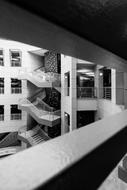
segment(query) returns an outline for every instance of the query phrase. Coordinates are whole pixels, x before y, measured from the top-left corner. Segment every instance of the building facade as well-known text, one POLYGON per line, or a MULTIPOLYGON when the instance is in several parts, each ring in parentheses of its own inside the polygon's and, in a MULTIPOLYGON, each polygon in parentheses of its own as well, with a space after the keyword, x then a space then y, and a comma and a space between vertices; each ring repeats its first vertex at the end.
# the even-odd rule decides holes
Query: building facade
POLYGON ((17 143, 23 149, 46 141, 69 132, 116 113, 120 112, 125 109, 127 104, 126 95, 126 74, 123 72, 119 72, 109 67, 100 66, 86 60, 80 60, 76 58, 50 51, 40 48, 17 42, 5 40, 1 40, 0 55, 0 120, 1 148, 13 145, 17 146, 17 143))

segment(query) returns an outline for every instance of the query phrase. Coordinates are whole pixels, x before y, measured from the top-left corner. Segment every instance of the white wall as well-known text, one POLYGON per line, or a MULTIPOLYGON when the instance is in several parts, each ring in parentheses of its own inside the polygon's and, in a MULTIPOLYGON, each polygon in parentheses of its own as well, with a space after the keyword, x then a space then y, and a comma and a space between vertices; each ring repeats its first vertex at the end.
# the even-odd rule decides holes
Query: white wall
POLYGON ((97 109, 97 99, 89 99, 85 98, 87 99, 78 99, 77 102, 77 110, 80 111, 89 111, 87 110, 96 111, 97 109))
POLYGON ((109 100, 101 99, 99 100, 98 98, 98 104, 97 113, 96 117, 99 119, 101 119, 109 116, 120 112, 124 110, 120 107, 120 106, 113 103, 109 100))
POLYGON ((43 57, 35 54, 31 53, 25 51, 24 54, 25 52, 25 57, 26 67, 28 71, 32 71, 42 66, 44 66, 44 61, 43 57))
MULTIPOLYGON (((0 66, 0 77, 3 77, 4 79, 4 94, 0 94, 0 105, 4 105, 4 111, 5 119, 4 121, 0 121, 0 133, 4 132, 6 127, 6 132, 11 130, 13 126, 15 130, 24 125, 26 125, 27 121, 27 113, 23 111, 22 114, 22 120, 10 120, 10 105, 13 104, 17 104, 18 106, 19 99, 27 97, 28 93, 27 86, 27 81, 23 80, 22 81, 22 93, 20 94, 11 94, 11 78, 17 78, 20 70, 25 67, 30 65, 28 63, 29 57, 27 51, 32 50, 39 49, 35 47, 34 47, 24 44, 17 42, 6 40, 0 40, 0 49, 2 48, 4 51, 4 66, 0 66), (15 49, 21 51, 22 62, 21 63, 21 67, 11 67, 10 57, 10 53, 9 50, 11 49, 15 49)), ((29 61, 29 62, 30 64, 31 62, 29 61)))
POLYGON ((71 57, 67 56, 61 55, 61 132, 63 135, 66 131, 65 126, 65 121, 64 114, 65 112, 69 114, 70 116, 70 131, 76 129, 77 125, 77 101, 76 84, 76 74, 77 60, 71 57), (66 73, 69 72, 70 74, 70 91, 69 96, 65 96, 65 83, 64 74, 66 73))

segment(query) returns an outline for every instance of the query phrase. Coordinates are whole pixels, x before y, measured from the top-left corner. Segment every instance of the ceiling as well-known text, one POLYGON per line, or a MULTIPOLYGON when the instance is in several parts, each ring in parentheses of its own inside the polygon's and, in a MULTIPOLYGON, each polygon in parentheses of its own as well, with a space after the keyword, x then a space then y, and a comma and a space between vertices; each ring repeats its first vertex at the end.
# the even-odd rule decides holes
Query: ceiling
POLYGON ((61 26, 82 37, 118 55, 123 58, 127 59, 127 52, 126 54, 127 48, 127 0, 63 0, 65 1, 59 0, 52 0, 54 1, 48 0, 44 1, 40 0, 37 1, 33 0, 6 0, 16 4, 31 12, 49 20, 61 26))

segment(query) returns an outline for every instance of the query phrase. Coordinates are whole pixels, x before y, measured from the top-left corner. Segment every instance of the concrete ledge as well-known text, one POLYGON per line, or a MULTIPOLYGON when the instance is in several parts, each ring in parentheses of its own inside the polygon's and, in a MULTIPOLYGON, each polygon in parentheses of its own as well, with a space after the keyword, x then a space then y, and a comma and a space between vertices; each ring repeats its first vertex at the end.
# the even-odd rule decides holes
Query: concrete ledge
MULTIPOLYGON (((5 189, 8 190, 17 190, 21 189, 28 190, 33 189, 44 186, 44 184, 49 185, 48 189, 60 189, 58 188, 53 188, 52 182, 55 186, 57 180, 61 183, 60 187, 65 190, 73 185, 83 185, 88 187, 94 185, 94 189, 99 185, 118 162, 120 160, 127 150, 127 146, 123 146, 127 143, 127 130, 125 126, 127 125, 127 110, 120 113, 86 126, 65 135, 58 137, 43 144, 38 145, 4 159, 0 163, 0 184, 1 190, 5 189), (62 187, 63 181, 64 181, 65 186, 62 187), (65 181, 69 181, 66 183, 69 185, 66 185, 65 181), (114 136, 117 132, 118 134, 114 136), (111 140, 107 139, 111 138, 111 140)), ((44 189, 47 189, 45 185, 44 189)))

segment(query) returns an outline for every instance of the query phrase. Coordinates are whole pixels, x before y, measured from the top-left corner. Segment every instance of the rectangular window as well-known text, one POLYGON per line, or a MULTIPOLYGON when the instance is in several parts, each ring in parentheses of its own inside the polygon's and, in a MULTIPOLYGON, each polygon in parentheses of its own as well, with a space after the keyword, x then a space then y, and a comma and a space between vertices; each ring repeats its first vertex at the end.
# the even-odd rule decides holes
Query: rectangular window
POLYGON ((10 50, 10 57, 11 61, 10 59, 11 63, 11 66, 14 67, 21 67, 21 51, 17 50, 10 50))
POLYGON ((4 105, 0 105, 0 121, 4 121, 4 105))
POLYGON ((0 66, 4 66, 4 58, 3 49, 0 49, 0 66))
POLYGON ((21 80, 15 79, 16 78, 11 78, 11 93, 14 94, 21 94, 22 92, 22 84, 21 80))
POLYGON ((66 133, 67 132, 71 131, 70 130, 70 115, 68 113, 64 112, 65 126, 66 133))
POLYGON ((18 105, 11 105, 11 120, 21 120, 22 118, 22 114, 21 110, 18 109, 18 105))
POLYGON ((4 78, 0 78, 0 94, 4 94, 4 78))
POLYGON ((69 96, 70 94, 70 72, 68 72, 64 74, 64 78, 65 86, 64 84, 65 92, 65 96, 69 96))

